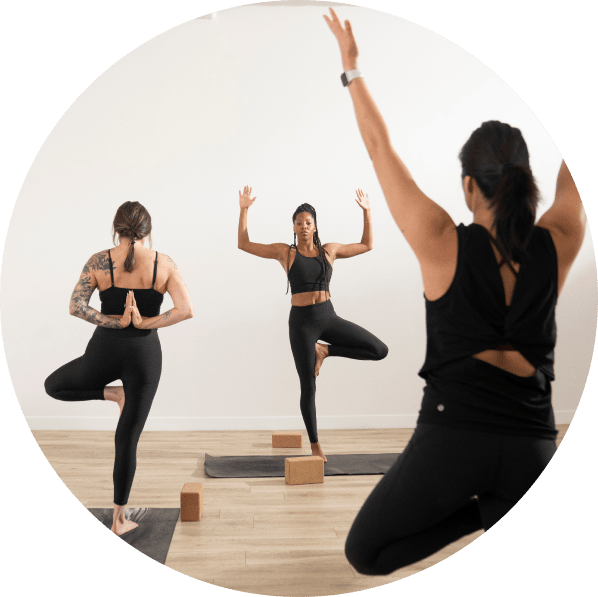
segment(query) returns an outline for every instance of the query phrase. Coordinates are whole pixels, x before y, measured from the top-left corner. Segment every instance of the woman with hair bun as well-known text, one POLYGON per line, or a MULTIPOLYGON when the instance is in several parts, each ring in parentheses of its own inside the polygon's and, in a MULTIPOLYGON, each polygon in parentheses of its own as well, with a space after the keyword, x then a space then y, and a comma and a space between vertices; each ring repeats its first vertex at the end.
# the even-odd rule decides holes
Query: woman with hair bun
POLYGON ((348 85, 358 125, 392 215, 420 263, 425 294, 427 335, 426 359, 419 373, 426 383, 417 426, 406 449, 368 497, 351 527, 345 549, 348 560, 363 575, 385 575, 424 558, 466 535, 492 526, 514 506, 540 475, 556 450, 556 434, 551 398, 556 337, 555 309, 558 296, 584 238, 585 216, 579 194, 564 161, 558 174, 555 202, 535 224, 539 195, 530 166, 527 146, 519 129, 497 121, 484 122, 470 137, 460 152, 462 185, 467 206, 473 214, 473 223, 456 225, 446 211, 420 190, 391 144, 387 128, 357 67, 358 51, 349 21, 342 25, 333 9, 325 18, 341 49, 344 85, 348 85))
POLYGON ((119 207, 113 222, 113 240, 116 247, 94 254, 86 263, 70 299, 69 313, 97 326, 84 355, 62 366, 45 380, 45 391, 55 399, 66 401, 106 400, 116 402, 121 410, 115 436, 113 533, 121 535, 139 526, 126 518, 126 506, 135 474, 137 444, 149 413, 160 378, 162 357, 157 328, 169 326, 194 316, 191 298, 178 268, 169 257, 144 247, 147 239, 151 247, 151 218, 144 206, 137 202, 127 202, 119 207), (96 288, 100 291, 101 313, 89 306, 90 298, 96 288), (175 307, 159 315, 165 292, 171 296, 175 307), (122 381, 123 386, 107 386, 118 379, 122 381))
POLYGON ((370 207, 368 196, 358 189, 356 201, 364 212, 364 229, 361 242, 352 244, 330 243, 322 244, 320 240, 315 208, 305 202, 297 208, 292 217, 294 232, 294 241, 292 245, 277 243, 267 245, 251 242, 247 231, 247 213, 256 198, 251 198, 251 188, 246 186, 242 194, 239 190, 240 212, 238 239, 238 248, 259 257, 278 260, 287 274, 287 293, 290 285, 292 295, 289 322, 289 333, 292 352, 299 377, 301 390, 300 407, 311 445, 312 455, 327 460, 318 440, 315 401, 316 379, 324 359, 331 355, 360 360, 380 360, 386 357, 388 350, 387 346, 367 330, 337 316, 330 300, 329 284, 332 274, 332 266, 336 259, 353 257, 371 250, 373 246, 370 207), (329 344, 317 342, 321 340, 329 344))

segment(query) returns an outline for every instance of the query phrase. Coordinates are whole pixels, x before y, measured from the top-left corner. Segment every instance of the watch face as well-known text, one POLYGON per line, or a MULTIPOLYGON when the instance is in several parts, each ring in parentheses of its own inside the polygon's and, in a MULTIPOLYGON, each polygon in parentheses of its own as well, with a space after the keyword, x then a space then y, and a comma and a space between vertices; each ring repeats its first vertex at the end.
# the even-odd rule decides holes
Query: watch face
POLYGON ((348 82, 347 77, 345 72, 343 72, 341 76, 341 79, 343 86, 347 86, 348 84, 348 82))

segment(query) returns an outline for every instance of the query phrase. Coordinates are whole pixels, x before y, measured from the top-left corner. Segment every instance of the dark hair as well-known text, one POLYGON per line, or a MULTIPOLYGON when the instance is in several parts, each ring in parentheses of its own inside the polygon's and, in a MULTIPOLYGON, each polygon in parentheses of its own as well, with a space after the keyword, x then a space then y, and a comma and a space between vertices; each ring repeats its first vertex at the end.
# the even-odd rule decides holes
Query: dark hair
MULTIPOLYGON (((329 294, 328 277, 328 272, 329 264, 326 257, 327 251, 322 246, 318 233, 316 211, 314 207, 306 203, 302 203, 295 211, 292 217, 293 224, 297 217, 297 215, 304 212, 308 213, 313 217, 315 228, 316 228, 313 237, 314 243, 318 250, 323 263, 324 269, 325 286, 327 295, 329 294)), ((287 261, 287 294, 289 289, 289 276, 290 254, 290 250, 294 247, 297 251, 296 238, 296 234, 294 231, 294 241, 292 245, 290 245, 287 261)))
POLYGON ((135 265, 134 245, 135 241, 140 240, 149 235, 150 246, 151 248, 151 216, 144 206, 137 202, 133 202, 127 201, 120 206, 117 211, 113 221, 113 241, 116 246, 116 236, 130 239, 130 247, 124 265, 125 272, 130 272, 134 269, 135 265))
POLYGON ((471 176, 475 181, 494 212, 493 228, 496 233, 496 240, 499 250, 508 261, 519 262, 526 253, 526 245, 534 226, 539 194, 530 166, 528 149, 520 130, 500 121, 487 121, 474 131, 461 150, 459 156, 462 166, 462 177, 471 176))

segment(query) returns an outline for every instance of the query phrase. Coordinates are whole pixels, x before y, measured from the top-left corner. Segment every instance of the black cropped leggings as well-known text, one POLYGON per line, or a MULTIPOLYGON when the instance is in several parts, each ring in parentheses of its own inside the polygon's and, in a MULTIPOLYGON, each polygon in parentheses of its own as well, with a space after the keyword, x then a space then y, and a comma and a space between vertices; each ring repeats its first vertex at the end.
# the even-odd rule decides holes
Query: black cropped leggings
POLYGON ((556 450, 555 440, 526 436, 512 436, 419 423, 406 448, 374 489, 358 513, 347 538, 345 549, 346 557, 359 573, 367 575, 385 575, 427 557, 464 536, 481 529, 487 530, 508 512, 527 491, 541 474, 556 450))
POLYGON ((318 442, 315 400, 316 387, 315 368, 315 344, 319 340, 329 343, 329 356, 336 356, 360 360, 381 360, 388 355, 388 347, 372 334, 363 328, 337 316, 330 301, 324 302, 302 307, 292 306, 289 319, 289 333, 292 352, 299 377, 301 390, 300 407, 310 442, 314 443, 318 442))
POLYGON ((149 413, 158 385, 161 373, 162 357, 157 330, 142 330, 131 326, 121 330, 98 327, 89 342, 84 355, 62 366, 45 380, 45 390, 51 397, 65 401, 104 400, 104 387, 118 379, 122 380, 125 396, 125 404, 116 429, 115 438, 115 457, 113 473, 114 491, 114 503, 122 506, 127 504, 136 469, 136 454, 138 441, 149 413))

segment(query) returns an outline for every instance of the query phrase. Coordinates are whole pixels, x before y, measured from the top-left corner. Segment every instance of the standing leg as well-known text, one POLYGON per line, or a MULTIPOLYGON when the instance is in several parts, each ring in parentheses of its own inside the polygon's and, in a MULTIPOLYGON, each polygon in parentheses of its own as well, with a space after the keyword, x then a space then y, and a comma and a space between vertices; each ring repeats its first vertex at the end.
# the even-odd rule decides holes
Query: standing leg
POLYGON ((312 448, 312 454, 320 456, 326 460, 319 446, 317 430, 316 408, 315 404, 316 382, 314 375, 315 359, 315 346, 319 333, 319 321, 300 321, 290 320, 289 325, 289 333, 291 348, 300 382, 301 391, 300 408, 312 448))
POLYGON ((120 535, 136 527, 136 523, 126 520, 125 515, 125 507, 128 501, 136 470, 137 445, 151 408, 157 389, 161 372, 161 352, 157 335, 144 339, 142 343, 124 343, 121 353, 124 365, 122 379, 125 398, 124 405, 115 434, 115 457, 113 474, 115 507, 112 531, 120 535))
POLYGON ((136 469, 136 461, 137 445, 151 407, 157 388, 157 384, 146 384, 142 385, 124 382, 124 389, 126 400, 115 434, 115 457, 113 474, 115 510, 112 531, 121 535, 139 525, 125 518, 125 512, 136 469))

